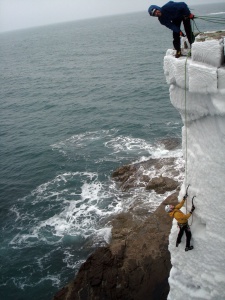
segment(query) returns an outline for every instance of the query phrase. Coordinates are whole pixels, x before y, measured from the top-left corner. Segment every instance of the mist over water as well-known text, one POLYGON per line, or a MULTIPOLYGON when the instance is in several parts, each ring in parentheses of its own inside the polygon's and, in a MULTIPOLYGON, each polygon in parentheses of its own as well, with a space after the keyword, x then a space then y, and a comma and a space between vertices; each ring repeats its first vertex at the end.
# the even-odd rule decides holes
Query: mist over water
MULTIPOLYGON (((124 164, 138 162, 149 158, 174 157, 178 168, 183 168, 182 150, 167 151, 160 142, 162 138, 181 138, 181 118, 170 103, 168 90, 163 73, 163 57, 167 48, 172 47, 172 33, 158 24, 157 20, 149 17, 147 13, 131 14, 76 22, 7 33, 0 35, 0 57, 2 64, 2 71, 0 75, 1 92, 0 129, 1 145, 0 149, 1 173, 0 206, 0 226, 1 230, 0 263, 1 276, 0 285, 0 299, 50 299, 57 290, 74 277, 80 265, 94 249, 110 240, 110 227, 108 220, 112 215, 129 208, 138 196, 148 205, 150 213, 160 204, 164 197, 140 189, 129 192, 122 192, 112 180, 111 175, 116 168, 124 164)), ((209 25, 203 22, 198 24, 202 31, 206 29, 215 29, 216 24, 209 25)), ((218 12, 214 6, 207 7, 208 12, 218 12)))

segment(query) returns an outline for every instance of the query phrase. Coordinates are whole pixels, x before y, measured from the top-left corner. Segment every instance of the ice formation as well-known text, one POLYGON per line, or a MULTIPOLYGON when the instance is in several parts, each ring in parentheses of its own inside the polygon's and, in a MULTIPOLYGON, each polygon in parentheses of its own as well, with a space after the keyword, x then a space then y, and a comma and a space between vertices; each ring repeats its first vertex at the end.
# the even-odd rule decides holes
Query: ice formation
POLYGON ((224 31, 218 39, 214 38, 196 41, 192 46, 191 57, 182 56, 177 60, 173 55, 173 50, 168 50, 164 59, 164 70, 167 82, 170 86, 170 98, 172 103, 180 113, 184 124, 182 131, 183 152, 186 164, 185 179, 179 197, 179 201, 185 193, 186 186, 190 183, 187 207, 182 208, 183 212, 190 211, 192 197, 196 194, 195 203, 196 209, 189 221, 191 225, 193 251, 184 252, 186 238, 184 234, 181 245, 177 248, 175 245, 178 232, 176 221, 174 220, 169 239, 169 250, 171 254, 172 267, 169 279, 170 289, 168 300, 220 300, 225 299, 225 231, 223 227, 225 223, 225 76, 224 53, 224 31))

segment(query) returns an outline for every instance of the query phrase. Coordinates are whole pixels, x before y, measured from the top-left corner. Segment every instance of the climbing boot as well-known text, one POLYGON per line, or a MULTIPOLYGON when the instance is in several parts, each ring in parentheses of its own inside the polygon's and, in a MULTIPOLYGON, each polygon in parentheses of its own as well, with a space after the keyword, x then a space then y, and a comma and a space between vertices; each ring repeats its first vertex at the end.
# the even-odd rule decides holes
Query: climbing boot
POLYGON ((178 58, 181 56, 181 50, 177 50, 176 53, 175 57, 178 58))
POLYGON ((186 247, 185 250, 186 251, 192 250, 194 247, 192 246, 188 246, 190 247, 186 247))

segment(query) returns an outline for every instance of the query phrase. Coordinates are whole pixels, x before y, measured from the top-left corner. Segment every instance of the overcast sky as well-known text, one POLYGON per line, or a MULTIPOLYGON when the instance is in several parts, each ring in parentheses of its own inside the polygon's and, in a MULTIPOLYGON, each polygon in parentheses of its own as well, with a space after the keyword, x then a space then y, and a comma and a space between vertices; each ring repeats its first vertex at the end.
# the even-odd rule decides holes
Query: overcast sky
MULTIPOLYGON (((100 16, 111 15, 140 11, 146 11, 151 4, 155 4, 160 6, 166 3, 168 0, 156 0, 152 3, 148 0, 0 0, 0 32, 5 31, 49 24, 96 17, 100 16)), ((189 5, 219 2, 224 0, 189 0, 185 2, 189 5)))

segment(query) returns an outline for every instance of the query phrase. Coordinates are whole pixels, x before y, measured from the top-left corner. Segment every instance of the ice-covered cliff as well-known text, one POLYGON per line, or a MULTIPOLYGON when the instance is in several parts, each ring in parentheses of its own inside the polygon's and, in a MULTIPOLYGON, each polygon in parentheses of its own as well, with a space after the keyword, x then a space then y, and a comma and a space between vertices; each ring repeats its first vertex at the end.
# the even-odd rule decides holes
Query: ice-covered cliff
POLYGON ((169 280, 170 288, 168 299, 173 300, 198 300, 220 300, 225 299, 225 232, 224 228, 225 222, 225 76, 224 53, 224 43, 225 31, 218 33, 207 33, 196 40, 192 46, 191 57, 182 56, 178 60, 172 55, 174 50, 168 50, 164 59, 164 69, 167 82, 170 86, 170 96, 172 104, 180 112, 184 125, 182 131, 183 152, 186 164, 185 180, 181 190, 179 200, 184 195, 186 186, 190 184, 187 207, 183 207, 183 212, 190 211, 192 197, 196 194, 195 203, 196 209, 189 221, 191 225, 193 250, 185 253, 185 235, 178 249, 175 245, 178 229, 174 219, 169 239, 169 248, 171 255, 172 267, 169 280))

